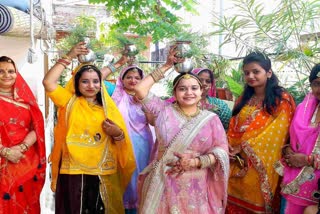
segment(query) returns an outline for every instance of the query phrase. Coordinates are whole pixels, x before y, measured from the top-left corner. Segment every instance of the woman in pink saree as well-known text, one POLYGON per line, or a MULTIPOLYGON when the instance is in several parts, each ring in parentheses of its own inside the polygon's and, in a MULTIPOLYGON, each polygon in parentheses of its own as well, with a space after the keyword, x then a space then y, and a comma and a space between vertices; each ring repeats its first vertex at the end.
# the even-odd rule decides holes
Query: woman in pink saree
POLYGON ((297 108, 290 127, 290 143, 283 150, 283 159, 276 164, 276 169, 283 177, 281 193, 286 200, 286 204, 284 208, 284 213, 294 213, 299 214, 304 212, 305 207, 317 204, 320 200, 313 195, 318 189, 318 181, 320 177, 320 102, 320 64, 318 64, 312 68, 309 78, 311 86, 312 92, 307 95, 303 101, 297 108))
POLYGON ((225 132, 220 120, 216 114, 205 110, 200 110, 197 103, 200 101, 202 92, 202 84, 199 78, 195 75, 191 73, 182 73, 176 77, 173 83, 173 93, 177 101, 175 104, 169 103, 151 94, 149 90, 154 83, 163 77, 163 74, 176 63, 181 61, 173 55, 176 55, 175 47, 171 47, 166 63, 145 78, 135 87, 136 95, 148 107, 150 111, 156 115, 155 127, 158 143, 156 151, 156 157, 143 171, 139 177, 139 213, 143 214, 148 213, 213 213, 224 213, 227 199, 227 187, 229 170, 228 146, 225 132))

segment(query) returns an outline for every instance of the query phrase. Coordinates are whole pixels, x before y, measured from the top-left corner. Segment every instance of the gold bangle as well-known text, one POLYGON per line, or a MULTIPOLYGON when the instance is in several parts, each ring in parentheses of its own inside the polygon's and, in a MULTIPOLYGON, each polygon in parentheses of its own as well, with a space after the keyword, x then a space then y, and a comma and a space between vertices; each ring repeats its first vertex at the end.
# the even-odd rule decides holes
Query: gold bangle
POLYGON ((22 153, 26 152, 29 148, 27 144, 26 143, 22 143, 19 145, 22 150, 22 153))
POLYGON ((66 55, 64 55, 60 58, 65 59, 66 59, 70 61, 72 61, 72 58, 65 54, 66 55))
POLYGON ((201 163, 201 167, 200 168, 202 169, 210 167, 212 163, 209 155, 204 155, 197 157, 199 158, 201 163))
POLYGON ((6 148, 5 152, 4 157, 8 159, 8 157, 11 153, 11 152, 10 148, 6 148))
POLYGON ((120 135, 112 138, 115 140, 116 141, 122 141, 124 138, 124 132, 122 131, 120 135))

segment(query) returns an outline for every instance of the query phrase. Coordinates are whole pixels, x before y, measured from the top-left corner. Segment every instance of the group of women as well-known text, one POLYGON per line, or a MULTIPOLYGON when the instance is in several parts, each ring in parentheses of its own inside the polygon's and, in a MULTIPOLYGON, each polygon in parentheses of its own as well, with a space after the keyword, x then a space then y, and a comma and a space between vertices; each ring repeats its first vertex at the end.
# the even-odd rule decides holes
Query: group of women
MULTIPOLYGON (((162 100, 150 92, 152 85, 164 77, 165 72, 184 60, 176 57, 176 47, 171 47, 165 64, 146 76, 137 65, 129 65, 121 71, 113 93, 109 93, 103 81, 107 76, 129 61, 125 54, 115 63, 99 69, 90 63, 81 64, 72 72, 72 77, 65 87, 61 87, 57 82, 65 68, 71 63, 72 59, 89 52, 84 43, 80 42, 56 63, 45 76, 43 82, 47 94, 57 107, 57 123, 54 131, 55 141, 49 160, 51 164, 51 188, 55 193, 55 213, 240 213, 279 213, 280 193, 282 194, 282 213, 295 213, 314 212, 319 199, 318 184, 320 164, 319 138, 320 110, 320 63, 312 69, 309 79, 312 91, 296 109, 293 98, 280 84, 271 67, 271 60, 261 52, 252 52, 243 59, 245 88, 231 112, 225 103, 215 97, 215 84, 212 71, 205 68, 198 68, 189 73, 180 73, 173 81, 173 100, 162 100), (156 142, 154 143, 149 124, 155 127, 156 142)), ((2 107, 0 121, 0 190, 1 196, 0 213, 40 213, 39 197, 44 181, 46 167, 42 115, 31 91, 18 72, 12 59, 0 56, 0 102, 2 107)))

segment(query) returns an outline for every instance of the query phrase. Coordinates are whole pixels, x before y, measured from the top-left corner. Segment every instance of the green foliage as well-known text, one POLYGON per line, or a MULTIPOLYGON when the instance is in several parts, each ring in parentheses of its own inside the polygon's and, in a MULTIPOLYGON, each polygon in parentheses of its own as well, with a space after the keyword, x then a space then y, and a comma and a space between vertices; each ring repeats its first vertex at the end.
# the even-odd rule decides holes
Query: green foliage
POLYGON ((125 45, 134 44, 137 48, 137 54, 142 51, 147 49, 145 42, 147 38, 142 36, 132 35, 129 34, 125 32, 120 29, 117 30, 115 29, 109 31, 107 36, 104 37, 104 43, 109 46, 111 52, 116 52, 116 53, 120 52, 124 50, 125 45))
POLYGON ((90 37, 90 43, 88 47, 98 54, 102 52, 106 49, 106 47, 103 42, 99 41, 96 37, 96 21, 95 17, 87 16, 80 16, 75 19, 74 26, 70 34, 64 38, 60 40, 57 44, 57 48, 65 52, 69 51, 71 48, 79 42, 84 40, 85 37, 90 37))
POLYGON ((179 17, 175 15, 175 11, 179 11, 183 8, 187 11, 195 13, 194 6, 198 2, 194 0, 167 0, 163 1, 155 0, 125 0, 121 1, 117 0, 89 0, 90 3, 104 3, 108 11, 111 11, 111 15, 115 20, 110 27, 111 30, 119 30, 123 32, 131 32, 143 36, 151 35, 154 41, 160 41, 166 38, 170 38, 174 35, 178 35, 180 27, 182 27, 181 21, 179 17))

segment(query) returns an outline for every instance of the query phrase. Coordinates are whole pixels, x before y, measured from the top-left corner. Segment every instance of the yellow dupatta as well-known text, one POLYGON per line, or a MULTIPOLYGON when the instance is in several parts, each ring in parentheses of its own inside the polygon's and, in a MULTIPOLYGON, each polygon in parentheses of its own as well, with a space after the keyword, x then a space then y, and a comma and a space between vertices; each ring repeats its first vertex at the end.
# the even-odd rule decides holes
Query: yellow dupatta
MULTIPOLYGON (((103 106, 105 117, 109 119, 119 126, 124 131, 125 139, 120 142, 113 142, 112 137, 107 137, 107 141, 108 150, 116 159, 117 165, 116 163, 117 170, 110 170, 110 172, 105 175, 100 175, 100 177, 102 184, 100 189, 107 213, 114 213, 112 210, 118 211, 123 210, 122 197, 126 187, 130 180, 132 174, 135 169, 135 160, 132 145, 122 116, 115 104, 107 92, 104 84, 101 82, 101 91, 103 106)), ((54 147, 49 159, 52 163, 52 178, 51 189, 55 192, 57 178, 59 173, 59 167, 62 156, 68 156, 68 151, 66 143, 68 128, 68 122, 73 118, 69 118, 71 108, 77 109, 76 106, 69 108, 72 105, 68 105, 58 108, 58 121, 54 131, 55 141, 54 147)), ((80 69, 82 67, 90 64, 80 64, 73 72, 73 76, 66 85, 66 89, 73 94, 75 93, 74 88, 74 76, 80 69)), ((82 102, 81 101, 79 102, 73 102, 73 105, 77 105, 82 102)), ((77 115, 74 111, 71 115, 77 115)))

